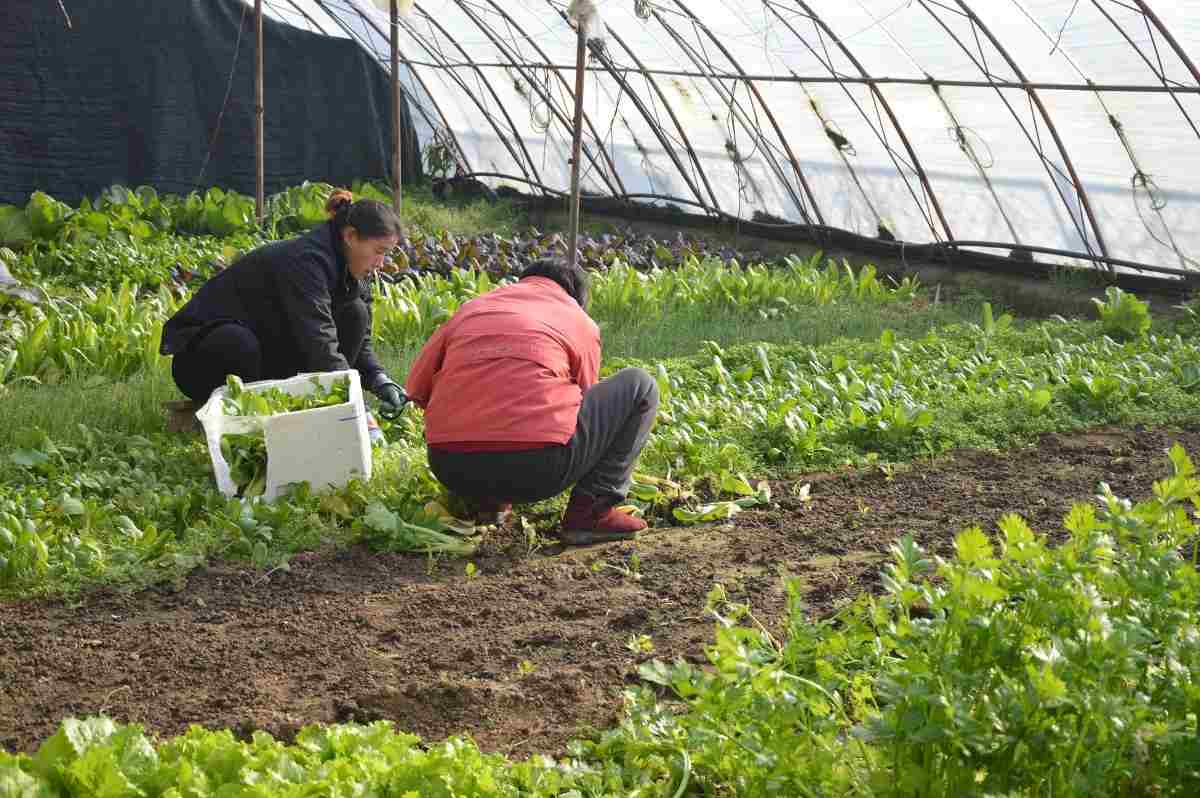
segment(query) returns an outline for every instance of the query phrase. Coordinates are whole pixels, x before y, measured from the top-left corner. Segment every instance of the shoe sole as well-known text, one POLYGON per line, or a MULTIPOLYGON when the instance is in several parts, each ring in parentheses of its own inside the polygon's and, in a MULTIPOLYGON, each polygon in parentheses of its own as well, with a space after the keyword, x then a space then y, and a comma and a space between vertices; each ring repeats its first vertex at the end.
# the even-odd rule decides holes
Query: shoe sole
POLYGON ((560 532, 560 539, 563 544, 570 546, 582 546, 613 542, 633 540, 637 538, 638 532, 600 532, 589 530, 568 530, 560 532))

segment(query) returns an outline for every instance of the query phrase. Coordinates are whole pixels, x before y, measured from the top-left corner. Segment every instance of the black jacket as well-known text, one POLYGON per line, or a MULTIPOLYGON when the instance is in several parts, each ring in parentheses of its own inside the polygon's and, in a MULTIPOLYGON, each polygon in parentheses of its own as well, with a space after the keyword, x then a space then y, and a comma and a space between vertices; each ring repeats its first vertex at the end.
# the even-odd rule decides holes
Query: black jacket
POLYGON ((261 345, 264 379, 285 378, 301 372, 324 372, 357 368, 365 388, 372 390, 388 380, 371 347, 370 322, 357 362, 349 365, 341 353, 334 316, 345 304, 362 299, 371 319, 372 293, 370 280, 355 280, 350 274, 336 236, 333 222, 326 223, 299 237, 266 245, 244 255, 228 268, 210 278, 164 326, 160 349, 162 355, 173 355, 186 350, 190 343, 217 325, 232 322, 243 324, 256 334, 261 345))

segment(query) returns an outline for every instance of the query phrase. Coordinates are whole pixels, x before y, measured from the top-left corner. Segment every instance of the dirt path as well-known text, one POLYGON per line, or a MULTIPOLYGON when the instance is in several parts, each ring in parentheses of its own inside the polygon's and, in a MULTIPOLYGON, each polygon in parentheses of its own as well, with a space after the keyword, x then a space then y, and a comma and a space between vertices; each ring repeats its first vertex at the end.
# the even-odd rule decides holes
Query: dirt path
POLYGON ((0 748, 31 751, 65 716, 104 712, 166 736, 192 725, 264 730, 286 737, 307 723, 386 718, 431 740, 468 732, 484 749, 514 755, 556 752, 583 727, 607 727, 620 709, 620 692, 645 658, 626 647, 632 636, 649 635, 658 658, 703 661, 712 623, 701 615, 706 593, 719 580, 734 598, 752 601, 759 616, 778 623, 784 606, 780 574, 800 577, 814 613, 824 613, 863 589, 873 589, 888 545, 906 531, 934 550, 945 551, 957 530, 978 523, 991 530, 1001 514, 1018 510, 1039 532, 1057 531, 1072 501, 1088 500, 1103 479, 1122 495, 1143 498, 1167 467, 1165 451, 1176 440, 1200 454, 1200 432, 1100 430, 1087 435, 1047 436, 1033 449, 1001 454, 964 451, 888 474, 875 470, 813 475, 810 502, 792 497, 790 485, 775 485, 780 510, 744 513, 728 526, 656 531, 639 542, 563 552, 555 547, 532 551, 517 533, 498 533, 475 560, 479 573, 467 579, 461 562, 431 563, 420 557, 377 555, 364 549, 300 555, 289 572, 262 573, 227 565, 195 572, 183 583, 128 596, 94 595, 75 605, 23 602, 0 605, 0 748))

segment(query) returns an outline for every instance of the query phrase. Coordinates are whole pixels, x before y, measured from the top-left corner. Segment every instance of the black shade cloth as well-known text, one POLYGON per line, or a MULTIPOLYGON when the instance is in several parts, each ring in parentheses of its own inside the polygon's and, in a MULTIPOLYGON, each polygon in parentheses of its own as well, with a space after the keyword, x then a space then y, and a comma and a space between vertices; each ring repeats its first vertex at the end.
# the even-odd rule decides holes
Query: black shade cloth
MULTIPOLYGON (((255 189, 254 86, 254 10, 238 0, 66 0, 70 29, 57 0, 0 0, 0 202, 23 204, 35 189, 72 204, 113 184, 148 185, 173 194, 215 186, 253 195, 255 189)), ((391 80, 381 64, 350 39, 320 36, 267 18, 264 23, 265 186, 268 194, 310 179, 347 186, 356 179, 390 180, 391 80)), ((407 184, 420 178, 419 149, 407 102, 402 106, 403 174, 407 184)))

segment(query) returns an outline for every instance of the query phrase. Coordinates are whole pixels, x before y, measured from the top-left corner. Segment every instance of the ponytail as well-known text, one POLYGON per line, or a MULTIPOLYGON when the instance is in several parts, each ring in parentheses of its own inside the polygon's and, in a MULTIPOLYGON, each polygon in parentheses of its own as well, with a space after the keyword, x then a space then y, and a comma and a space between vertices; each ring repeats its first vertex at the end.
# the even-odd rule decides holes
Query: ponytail
POLYGON ((327 212, 331 218, 336 220, 339 213, 353 203, 353 195, 349 190, 339 189, 333 192, 330 196, 325 207, 327 212))
POLYGON ((360 237, 371 239, 402 236, 402 227, 400 219, 391 207, 377 200, 363 199, 355 202, 350 191, 340 189, 334 191, 327 202, 326 209, 338 231, 347 226, 354 228, 360 237))

